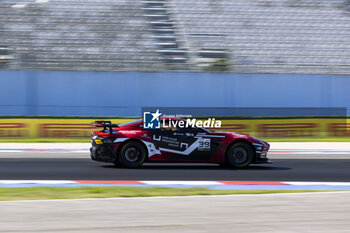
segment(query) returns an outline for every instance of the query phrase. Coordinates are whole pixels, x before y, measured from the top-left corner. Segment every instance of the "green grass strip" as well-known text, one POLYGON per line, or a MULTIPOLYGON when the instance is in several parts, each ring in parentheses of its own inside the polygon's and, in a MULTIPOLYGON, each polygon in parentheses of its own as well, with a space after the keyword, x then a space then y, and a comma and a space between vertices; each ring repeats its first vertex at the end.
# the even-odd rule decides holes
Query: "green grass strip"
POLYGON ((323 192, 325 191, 303 190, 218 190, 203 188, 177 188, 155 187, 119 187, 101 186, 99 187, 36 187, 14 188, 0 188, 0 201, 19 200, 34 200, 57 199, 100 198, 125 197, 140 197, 163 196, 179 196, 202 195, 221 195, 244 194, 261 194, 284 193, 318 192, 323 192))
POLYGON ((264 141, 271 142, 350 142, 350 137, 280 137, 278 138, 260 138, 263 139, 264 141))

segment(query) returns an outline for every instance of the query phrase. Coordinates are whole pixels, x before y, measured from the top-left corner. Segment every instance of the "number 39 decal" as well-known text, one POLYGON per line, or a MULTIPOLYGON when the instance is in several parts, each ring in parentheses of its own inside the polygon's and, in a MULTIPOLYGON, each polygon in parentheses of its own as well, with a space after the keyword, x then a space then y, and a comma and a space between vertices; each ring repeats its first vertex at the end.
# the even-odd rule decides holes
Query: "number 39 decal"
POLYGON ((205 139, 201 138, 203 139, 199 139, 199 143, 198 150, 210 150, 210 139, 205 139))

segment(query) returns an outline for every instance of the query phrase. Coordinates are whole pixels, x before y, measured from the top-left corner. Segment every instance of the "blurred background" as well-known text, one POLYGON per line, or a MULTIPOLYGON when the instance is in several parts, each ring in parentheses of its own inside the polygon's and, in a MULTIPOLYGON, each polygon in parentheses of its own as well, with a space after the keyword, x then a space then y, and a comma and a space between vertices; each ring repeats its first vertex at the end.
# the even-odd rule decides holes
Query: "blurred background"
MULTIPOLYGON (((0 80, 3 88, 0 94, 1 136, 10 137, 8 130, 15 124, 27 124, 28 119, 12 121, 14 117, 30 118, 44 116, 57 117, 70 117, 75 119, 100 117, 140 117, 142 107, 209 107, 232 108, 345 108, 344 120, 350 113, 350 6, 350 2, 346 0, 171 0, 48 0, 24 1, 0 0, 0 80)), ((350 124, 343 120, 336 127, 342 137, 349 137, 350 124)), ((311 123, 304 120, 311 115, 293 114, 288 113, 289 118, 282 122, 271 122, 278 124, 291 124, 290 116, 302 118, 298 123, 311 123)), ((323 132, 333 126, 319 124, 323 132)), ((49 122, 48 118, 42 117, 42 124, 49 122)), ((67 121, 61 124, 75 124, 78 122, 67 121)), ((283 113, 273 115, 279 117, 287 117, 283 113)), ((291 133, 298 138, 300 133, 291 133)), ((324 117, 328 115, 315 115, 324 117)))
POLYGON ((206 0, 202 1, 186 0, 51 0, 22 1, 0 0, 1 58, 2 68, 13 69, 60 70, 123 71, 212 71, 246 73, 348 74, 350 70, 349 32, 350 6, 348 0, 206 0))

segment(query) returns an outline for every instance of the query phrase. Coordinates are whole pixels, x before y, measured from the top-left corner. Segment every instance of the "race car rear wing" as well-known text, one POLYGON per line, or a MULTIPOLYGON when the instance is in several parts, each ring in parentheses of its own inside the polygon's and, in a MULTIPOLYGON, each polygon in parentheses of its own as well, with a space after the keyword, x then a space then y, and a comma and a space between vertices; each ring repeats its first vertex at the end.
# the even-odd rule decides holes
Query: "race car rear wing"
POLYGON ((110 132, 112 132, 112 128, 115 128, 120 126, 116 124, 112 124, 111 121, 96 121, 91 124, 94 125, 96 127, 103 127, 103 130, 109 129, 110 132))

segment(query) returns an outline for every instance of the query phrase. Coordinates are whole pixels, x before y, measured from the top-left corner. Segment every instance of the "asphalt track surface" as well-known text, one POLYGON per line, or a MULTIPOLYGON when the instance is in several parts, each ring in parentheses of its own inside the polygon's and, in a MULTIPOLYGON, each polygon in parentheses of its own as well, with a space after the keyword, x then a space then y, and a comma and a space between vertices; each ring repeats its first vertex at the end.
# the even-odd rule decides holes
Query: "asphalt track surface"
POLYGON ((229 180, 242 181, 330 181, 337 182, 345 181, 350 182, 350 155, 320 155, 308 156, 278 155, 270 156, 273 162, 272 164, 251 165, 248 169, 232 169, 224 168, 214 164, 199 164, 149 163, 138 169, 117 168, 113 164, 96 162, 91 160, 88 154, 66 153, 65 154, 53 153, 38 156, 38 154, 24 153, 1 153, 0 158, 0 179, 5 180, 188 180, 221 181, 229 180))

